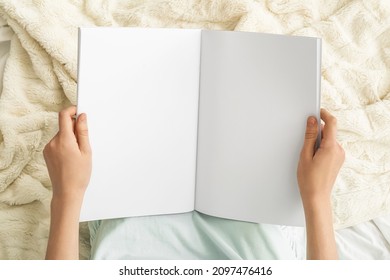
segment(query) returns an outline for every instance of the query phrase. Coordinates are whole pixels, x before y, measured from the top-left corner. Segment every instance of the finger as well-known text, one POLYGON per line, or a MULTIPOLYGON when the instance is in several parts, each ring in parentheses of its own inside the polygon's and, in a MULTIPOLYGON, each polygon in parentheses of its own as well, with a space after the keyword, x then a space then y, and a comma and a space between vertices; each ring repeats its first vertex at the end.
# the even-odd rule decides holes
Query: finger
POLYGON ((68 134, 74 134, 74 128, 73 117, 76 113, 76 108, 75 106, 71 106, 67 108, 62 110, 63 111, 59 112, 59 133, 63 135, 68 134))
POLYGON ((315 117, 312 116, 307 119, 307 122, 305 136, 304 143, 301 154, 306 160, 312 159, 315 151, 315 145, 318 133, 318 125, 317 121, 315 117))
POLYGON ((327 141, 336 141, 337 127, 337 119, 326 110, 325 109, 321 109, 321 118, 325 123, 323 131, 323 139, 327 141))
POLYGON ((91 149, 89 141, 89 134, 88 130, 87 117, 85 113, 82 113, 78 118, 76 122, 77 141, 79 145, 80 151, 84 153, 88 153, 92 150, 91 149))

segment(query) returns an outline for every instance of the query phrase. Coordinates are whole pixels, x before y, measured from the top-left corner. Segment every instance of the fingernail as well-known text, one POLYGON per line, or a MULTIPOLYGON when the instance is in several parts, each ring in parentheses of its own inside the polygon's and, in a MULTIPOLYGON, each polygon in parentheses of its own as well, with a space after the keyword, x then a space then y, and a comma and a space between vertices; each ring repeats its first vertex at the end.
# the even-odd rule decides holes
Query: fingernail
POLYGON ((316 118, 312 117, 309 117, 308 120, 308 125, 310 126, 314 126, 316 123, 316 118))
POLYGON ((86 114, 82 114, 80 117, 80 121, 82 122, 86 122, 86 114))

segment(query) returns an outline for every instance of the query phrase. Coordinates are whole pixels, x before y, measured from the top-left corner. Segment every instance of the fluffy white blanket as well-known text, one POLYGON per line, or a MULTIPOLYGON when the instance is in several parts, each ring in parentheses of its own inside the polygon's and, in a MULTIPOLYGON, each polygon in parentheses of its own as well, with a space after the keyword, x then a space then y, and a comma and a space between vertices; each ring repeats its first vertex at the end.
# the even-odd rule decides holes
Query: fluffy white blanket
MULTIPOLYGON (((351 0, 334 1, 286 0, 267 1, 255 0, 184 1, 164 0, 135 1, 83 0, 56 1, 48 0, 0 0, 0 14, 14 31, 16 35, 12 38, 10 55, 6 65, 0 103, 0 259, 36 259, 43 258, 46 247, 48 232, 51 185, 42 155, 42 148, 57 131, 57 112, 68 105, 76 103, 77 49, 77 26, 131 26, 199 28, 265 32, 323 37, 322 75, 322 105, 337 116, 339 128, 338 139, 346 151, 346 160, 336 183, 333 194, 334 221, 336 228, 344 227, 374 218, 390 211, 390 2, 374 0, 369 1, 351 0)), ((88 257, 88 234, 84 224, 81 235, 81 257, 88 257)))

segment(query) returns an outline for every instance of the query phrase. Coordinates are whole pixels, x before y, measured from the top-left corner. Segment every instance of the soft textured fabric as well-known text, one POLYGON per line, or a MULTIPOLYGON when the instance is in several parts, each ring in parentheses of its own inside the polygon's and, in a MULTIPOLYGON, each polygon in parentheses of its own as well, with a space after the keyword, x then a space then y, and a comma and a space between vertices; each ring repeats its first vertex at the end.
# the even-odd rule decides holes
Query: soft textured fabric
POLYGON ((303 228, 289 228, 273 225, 263 225, 218 218, 194 212, 180 214, 140 217, 89 222, 91 238, 91 258, 96 259, 228 259, 304 259, 305 245, 302 241, 304 237, 303 228))
MULTIPOLYGON (((322 106, 331 111, 338 119, 338 138, 346 152, 346 160, 335 185, 332 200, 334 208, 334 222, 336 227, 346 227, 390 212, 390 2, 377 0, 368 1, 354 0, 329 1, 293 0, 258 1, 252 0, 192 0, 188 1, 158 0, 133 1, 85 0, 54 1, 50 0, 0 0, 0 14, 15 33, 11 43, 11 51, 6 64, 0 101, 0 258, 43 258, 48 235, 49 207, 51 192, 51 185, 42 154, 43 147, 58 131, 57 112, 63 108, 76 103, 77 61, 77 26, 126 26, 198 28, 264 32, 321 37, 323 41, 322 72, 322 106)), ((84 225, 81 237, 81 257, 88 257, 88 235, 84 225)), ((110 92, 106 92, 109 105, 110 92)))

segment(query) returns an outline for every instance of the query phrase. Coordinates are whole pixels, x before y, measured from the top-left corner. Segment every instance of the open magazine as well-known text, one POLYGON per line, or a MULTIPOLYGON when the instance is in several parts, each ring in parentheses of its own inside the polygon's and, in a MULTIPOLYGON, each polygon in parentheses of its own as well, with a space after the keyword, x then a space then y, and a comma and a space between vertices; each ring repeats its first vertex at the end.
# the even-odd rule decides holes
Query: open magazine
POLYGON ((296 178, 297 164, 304 137, 306 118, 311 115, 319 117, 320 105, 320 85, 321 39, 315 38, 245 32, 217 31, 193 29, 133 28, 79 28, 78 114, 85 112, 88 116, 90 139, 93 152, 93 167, 91 180, 84 199, 81 214, 81 221, 136 216, 180 213, 196 210, 213 216, 259 223, 269 223, 300 226, 304 224, 304 215, 296 178))

